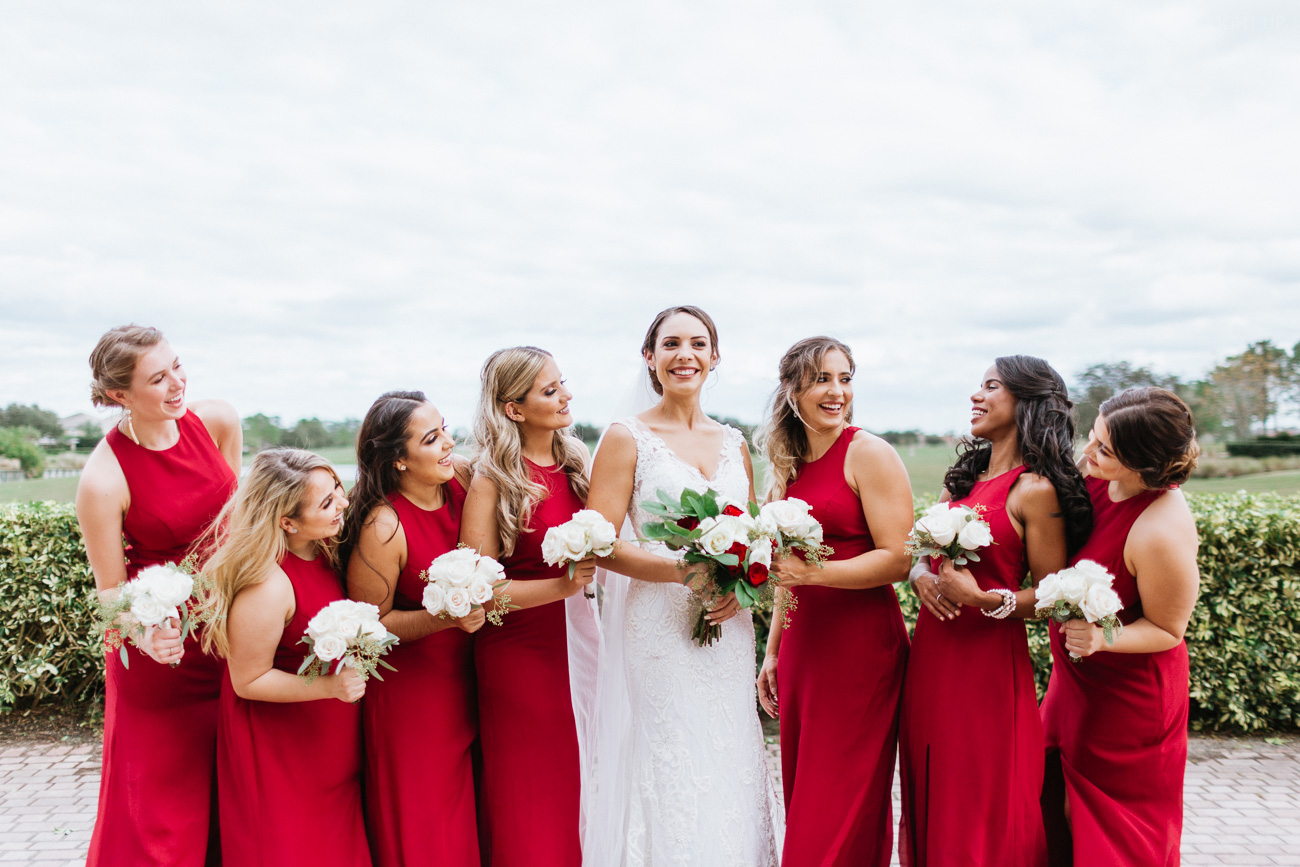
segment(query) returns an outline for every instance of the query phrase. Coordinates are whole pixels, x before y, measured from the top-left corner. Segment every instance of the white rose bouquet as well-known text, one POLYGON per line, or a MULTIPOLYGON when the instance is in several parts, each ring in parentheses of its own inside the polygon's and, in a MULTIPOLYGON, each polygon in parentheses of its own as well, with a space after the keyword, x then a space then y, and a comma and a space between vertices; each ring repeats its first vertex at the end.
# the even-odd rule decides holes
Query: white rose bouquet
MULTIPOLYGON (((1081 560, 1074 566, 1046 576, 1036 587, 1035 617, 1062 623, 1076 618, 1101 625, 1107 644, 1113 644, 1115 634, 1122 631, 1122 624, 1117 616, 1124 606, 1113 588, 1113 576, 1103 567, 1091 560, 1081 560)), ((1070 652, 1071 661, 1079 662, 1082 658, 1070 652)))
MULTIPOLYGON (((677 500, 660 489, 656 499, 642 503, 642 507, 660 519, 646 522, 642 529, 646 540, 660 542, 673 551, 683 551, 685 562, 706 565, 706 581, 697 591, 705 599, 719 598, 734 592, 741 607, 769 610, 773 607, 775 584, 769 581, 769 570, 778 539, 761 524, 759 507, 753 503, 742 505, 726 501, 711 489, 702 493, 686 488, 677 500)), ((721 636, 721 624, 709 625, 703 606, 690 634, 699 646, 710 645, 721 636)))
POLYGON ((760 508, 757 518, 758 526, 761 533, 773 539, 775 557, 783 557, 797 550, 807 561, 820 565, 834 551, 823 543, 823 527, 811 514, 811 506, 803 500, 793 497, 769 502, 760 508))
POLYGON ((203 588, 193 572, 196 560, 188 558, 180 564, 167 563, 143 568, 135 578, 125 581, 114 594, 99 602, 95 624, 96 630, 107 649, 118 649, 123 666, 129 668, 129 657, 124 642, 129 640, 138 646, 148 640, 152 631, 165 625, 173 618, 179 619, 182 641, 186 640, 198 626, 200 620, 192 613, 189 602, 202 594, 203 588))
POLYGON ((434 559, 422 576, 426 581, 422 600, 424 608, 434 616, 459 618, 484 605, 496 597, 495 610, 485 616, 496 626, 501 626, 504 613, 511 608, 509 596, 504 593, 497 594, 497 590, 510 584, 499 562, 468 547, 462 546, 447 552, 434 559))
POLYGON ((913 526, 905 545, 905 550, 917 557, 946 557, 955 565, 959 566, 980 560, 976 550, 994 543, 989 525, 979 513, 979 508, 973 509, 966 506, 951 506, 946 502, 939 502, 927 509, 913 526))
MULTIPOLYGON (((606 557, 612 554, 617 540, 617 532, 613 524, 605 519, 597 510, 584 509, 575 513, 569 521, 548 529, 542 544, 542 555, 547 564, 553 566, 568 562, 568 578, 572 580, 576 563, 591 556, 606 557)), ((591 598, 594 594, 585 591, 586 597, 591 598)))
POLYGON ((333 668, 336 673, 346 666, 355 669, 364 681, 373 676, 382 681, 378 671, 378 665, 391 670, 396 670, 381 658, 398 642, 398 638, 387 631, 380 621, 379 609, 375 605, 349 600, 336 600, 323 608, 312 617, 300 642, 307 645, 309 652, 297 672, 309 682, 333 668))

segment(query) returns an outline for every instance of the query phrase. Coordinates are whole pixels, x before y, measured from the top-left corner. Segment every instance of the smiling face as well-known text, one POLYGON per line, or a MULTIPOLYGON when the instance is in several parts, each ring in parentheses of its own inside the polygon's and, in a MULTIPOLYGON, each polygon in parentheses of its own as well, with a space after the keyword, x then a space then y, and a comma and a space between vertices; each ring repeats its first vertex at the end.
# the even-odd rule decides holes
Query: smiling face
POLYGON ((816 431, 830 431, 843 427, 850 413, 853 396, 852 377, 852 366, 844 353, 837 349, 830 349, 826 353, 813 382, 805 387, 796 398, 796 404, 800 418, 804 424, 816 431))
POLYGON ((699 318, 683 312, 678 312, 664 320, 656 333, 653 348, 644 355, 647 365, 652 369, 665 393, 690 394, 699 391, 712 367, 717 363, 719 357, 706 325, 699 318))
POLYGON ((178 419, 186 413, 185 401, 186 375, 178 357, 166 341, 161 341, 141 354, 135 364, 129 389, 110 389, 108 395, 130 411, 133 418, 143 421, 172 420, 178 419))
POLYGON ((507 416, 517 424, 545 431, 561 430, 573 423, 568 406, 573 395, 567 388, 554 358, 548 356, 522 400, 507 402, 505 409, 507 416))
POLYGON ((437 486, 448 482, 454 475, 452 456, 454 440, 447 428, 444 418, 434 405, 425 402, 412 411, 406 427, 405 456, 396 462, 402 477, 417 485, 437 486))
POLYGON ((1099 415, 1093 425, 1084 453, 1089 476, 1109 481, 1126 480, 1130 477, 1139 477, 1138 473, 1124 465, 1113 450, 1109 432, 1104 416, 1099 415))
POLYGON ((292 537, 302 542, 333 538, 342 528, 343 511, 348 502, 342 486, 331 471, 320 466, 310 471, 306 489, 296 515, 280 518, 280 525, 287 533, 296 530, 292 537))
POLYGON ((971 427, 972 435, 978 438, 989 440, 1016 431, 1015 411, 1018 400, 1005 388, 997 368, 994 364, 985 372, 981 386, 972 396, 971 427))

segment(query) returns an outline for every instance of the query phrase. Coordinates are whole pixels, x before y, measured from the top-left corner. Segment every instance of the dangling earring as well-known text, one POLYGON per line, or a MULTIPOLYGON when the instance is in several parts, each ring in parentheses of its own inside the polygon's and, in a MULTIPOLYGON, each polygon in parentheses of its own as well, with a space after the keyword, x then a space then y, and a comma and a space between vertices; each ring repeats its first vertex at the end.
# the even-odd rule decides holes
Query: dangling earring
POLYGON ((137 445, 140 445, 138 438, 135 433, 133 427, 131 410, 128 408, 124 408, 124 419, 126 423, 126 432, 130 440, 137 445))

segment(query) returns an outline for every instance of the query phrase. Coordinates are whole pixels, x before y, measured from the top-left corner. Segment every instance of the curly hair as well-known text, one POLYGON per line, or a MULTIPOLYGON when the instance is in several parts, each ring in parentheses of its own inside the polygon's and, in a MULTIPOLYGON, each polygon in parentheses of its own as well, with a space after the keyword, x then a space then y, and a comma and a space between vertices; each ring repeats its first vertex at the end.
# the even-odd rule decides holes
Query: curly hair
MULTIPOLYGON (((1067 547, 1070 556, 1079 549, 1091 533, 1093 519, 1091 503, 1083 478, 1075 463, 1073 406, 1063 379, 1045 360, 1030 356, 1016 355, 996 358, 995 364, 1001 384, 1016 398, 1015 415, 1018 440, 1023 462, 1028 470, 1047 479, 1055 489, 1065 522, 1067 547)), ((970 494, 980 473, 988 468, 992 447, 987 441, 968 438, 959 443, 957 460, 945 474, 944 485, 954 500, 970 494)))

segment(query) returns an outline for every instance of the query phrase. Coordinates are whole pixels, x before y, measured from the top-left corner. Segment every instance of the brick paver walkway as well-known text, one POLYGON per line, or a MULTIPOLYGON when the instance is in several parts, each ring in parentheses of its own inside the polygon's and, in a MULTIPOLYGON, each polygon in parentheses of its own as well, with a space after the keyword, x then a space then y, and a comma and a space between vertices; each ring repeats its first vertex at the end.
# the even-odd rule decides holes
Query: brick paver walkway
MULTIPOLYGON (((1227 739, 1193 738, 1187 774, 1183 864, 1192 865, 1300 866, 1300 741, 1292 738, 1282 745, 1271 745, 1260 739, 1227 739)), ((16 745, 0 748, 0 867, 19 864, 47 867, 79 867, 83 864, 95 815, 99 778, 99 747, 48 743, 16 745)), ((771 766, 779 787, 779 748, 771 744, 771 766)))

